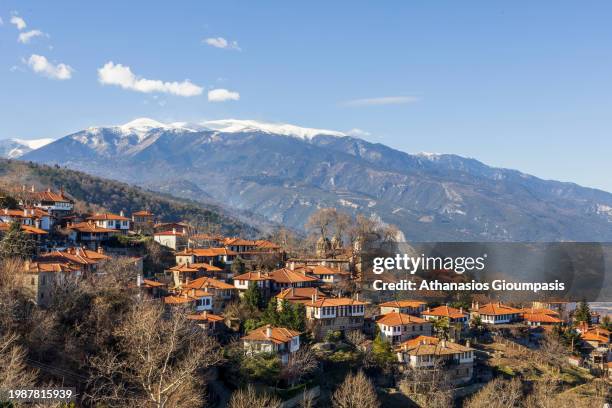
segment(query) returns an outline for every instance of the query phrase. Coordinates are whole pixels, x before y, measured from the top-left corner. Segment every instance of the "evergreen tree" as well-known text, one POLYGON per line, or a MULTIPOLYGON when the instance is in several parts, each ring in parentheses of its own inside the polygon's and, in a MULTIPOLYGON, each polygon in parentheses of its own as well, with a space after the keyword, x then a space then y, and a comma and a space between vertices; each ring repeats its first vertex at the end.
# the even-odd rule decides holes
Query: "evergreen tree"
POLYGON ((391 343, 382 339, 381 333, 379 332, 376 337, 372 344, 372 353, 375 361, 380 368, 385 368, 389 364, 395 360, 395 357, 391 343))
POLYGON ((591 314, 589 304, 585 301, 587 300, 582 300, 579 304, 574 313, 574 319, 576 323, 584 322, 588 325, 592 324, 591 323, 591 314))
POLYGON ((252 309, 250 310, 260 309, 263 307, 264 301, 263 296, 259 287, 256 282, 251 281, 248 288, 243 295, 242 301, 249 307, 252 309))
POLYGON ((237 275, 243 274, 246 270, 246 265, 242 258, 238 257, 232 262, 231 268, 230 269, 234 276, 237 275))
POLYGON ((36 243, 31 237, 22 230, 19 222, 13 222, 3 238, 0 242, 0 258, 5 259, 13 258, 30 259, 36 254, 36 243))

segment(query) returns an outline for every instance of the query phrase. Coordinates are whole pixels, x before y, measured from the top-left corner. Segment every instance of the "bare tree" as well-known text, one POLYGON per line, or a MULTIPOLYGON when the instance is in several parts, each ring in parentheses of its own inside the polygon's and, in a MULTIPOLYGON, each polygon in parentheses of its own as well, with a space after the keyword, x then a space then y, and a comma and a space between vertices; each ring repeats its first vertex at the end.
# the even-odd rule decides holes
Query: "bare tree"
POLYGON ((281 402, 277 397, 264 393, 258 394, 254 388, 249 384, 246 389, 240 389, 234 392, 231 397, 228 408, 253 408, 257 407, 266 408, 280 408, 281 402))
POLYGON ((336 218, 337 212, 335 208, 322 208, 311 214, 305 225, 307 229, 313 230, 317 231, 320 237, 324 239, 328 237, 328 233, 331 226, 336 218))
POLYGON ((138 302, 116 329, 117 347, 104 349, 99 355, 90 359, 92 370, 91 377, 88 382, 88 397, 93 401, 112 407, 124 406, 131 403, 146 407, 189 407, 201 405, 203 401, 199 371, 218 363, 222 358, 216 341, 204 335, 190 324, 182 313, 174 313, 169 317, 165 316, 163 307, 145 302, 138 302))
POLYGON ((34 385, 36 378, 36 372, 27 368, 26 363, 26 354, 23 348, 17 344, 18 336, 15 334, 7 334, 0 337, 0 390, 4 390, 19 387, 28 387, 34 385))
POLYGON ((347 332, 346 331, 345 338, 353 347, 358 348, 366 339, 366 337, 364 333, 360 330, 351 330, 347 332))
POLYGON ((404 373, 404 377, 400 382, 400 388, 404 394, 408 396, 420 405, 435 408, 444 408, 452 405, 453 394, 452 385, 447 370, 439 363, 430 368, 410 368, 404 373))
POLYGON ((523 395, 521 388, 522 386, 521 381, 517 378, 508 381, 500 378, 496 378, 490 382, 477 393, 468 400, 465 405, 466 408, 504 408, 517 406, 520 402, 523 395))
POLYGON ((376 408, 380 407, 374 386, 361 370, 356 373, 349 373, 343 382, 334 393, 332 397, 332 403, 334 408, 376 408))
POLYGON ((286 379, 292 385, 300 381, 302 377, 314 371, 318 365, 314 352, 308 348, 302 348, 291 355, 291 357, 286 365, 282 367, 281 376, 286 379))

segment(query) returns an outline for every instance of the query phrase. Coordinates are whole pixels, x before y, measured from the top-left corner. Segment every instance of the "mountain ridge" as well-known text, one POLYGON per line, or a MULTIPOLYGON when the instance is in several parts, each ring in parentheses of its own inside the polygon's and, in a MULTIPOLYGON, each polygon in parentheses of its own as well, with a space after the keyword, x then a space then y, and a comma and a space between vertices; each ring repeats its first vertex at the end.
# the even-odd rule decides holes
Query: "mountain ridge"
POLYGON ((105 174, 109 177, 176 194, 186 189, 193 199, 214 199, 237 209, 252 211, 273 221, 301 229, 309 215, 318 208, 336 206, 352 213, 360 212, 398 226, 408 238, 414 240, 553 241, 564 240, 587 241, 597 240, 612 241, 612 194, 564 182, 545 180, 513 170, 490 167, 474 159, 448 154, 410 154, 338 132, 313 129, 304 137, 295 128, 285 127, 298 135, 277 134, 271 131, 233 126, 224 130, 199 130, 176 124, 169 126, 153 127, 140 134, 118 133, 111 128, 90 128, 65 137, 23 156, 24 160, 63 165, 94 174, 105 174))

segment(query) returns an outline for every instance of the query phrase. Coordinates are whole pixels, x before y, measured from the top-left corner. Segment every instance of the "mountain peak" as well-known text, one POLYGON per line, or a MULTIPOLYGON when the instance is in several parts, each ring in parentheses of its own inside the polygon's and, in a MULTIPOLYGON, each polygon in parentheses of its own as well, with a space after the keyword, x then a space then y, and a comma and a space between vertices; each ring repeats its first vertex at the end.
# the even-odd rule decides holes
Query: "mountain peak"
POLYGON ((309 128, 283 123, 275 123, 263 122, 252 120, 228 119, 222 120, 214 120, 203 122, 202 125, 210 129, 226 133, 235 133, 253 131, 296 137, 304 139, 309 139, 317 135, 344 136, 347 134, 337 131, 323 129, 309 128))
POLYGON ((135 130, 149 130, 155 128, 165 128, 169 127, 168 125, 150 118, 142 117, 141 118, 137 118, 129 122, 122 125, 116 126, 126 131, 135 130))

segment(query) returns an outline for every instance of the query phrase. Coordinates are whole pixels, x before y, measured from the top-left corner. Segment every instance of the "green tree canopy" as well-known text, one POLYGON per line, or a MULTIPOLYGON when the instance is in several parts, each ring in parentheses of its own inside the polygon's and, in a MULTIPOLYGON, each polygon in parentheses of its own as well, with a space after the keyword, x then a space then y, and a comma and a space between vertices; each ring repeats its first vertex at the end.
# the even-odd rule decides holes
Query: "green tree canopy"
POLYGON ((17 222, 13 222, 0 242, 0 258, 5 259, 15 258, 24 259, 30 259, 36 254, 36 245, 33 239, 21 229, 21 225, 17 222))

